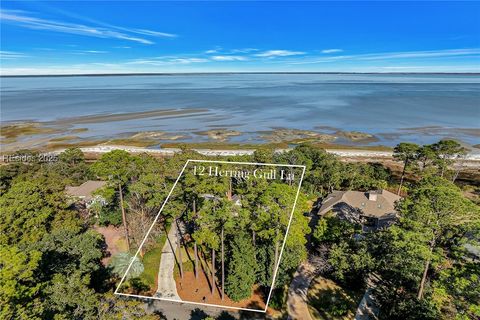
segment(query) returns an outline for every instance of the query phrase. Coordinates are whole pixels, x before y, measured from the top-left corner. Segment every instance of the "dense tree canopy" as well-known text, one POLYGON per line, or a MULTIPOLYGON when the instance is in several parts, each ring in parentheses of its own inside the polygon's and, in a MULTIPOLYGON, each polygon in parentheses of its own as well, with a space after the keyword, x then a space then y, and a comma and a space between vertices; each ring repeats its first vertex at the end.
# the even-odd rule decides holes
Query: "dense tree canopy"
MULTIPOLYGON (((214 180, 184 174, 158 220, 159 227, 154 229, 145 243, 145 251, 163 245, 165 238, 161 238, 174 220, 185 223, 184 246, 200 251, 211 264, 211 277, 230 298, 236 301, 250 297, 254 285, 269 293, 277 263, 276 290, 289 284, 294 271, 307 256, 308 236, 312 233, 313 248, 325 248, 326 275, 346 287, 355 282, 357 289, 365 289, 367 280, 373 277, 383 319, 474 319, 480 316, 480 280, 478 262, 467 249, 469 245, 478 245, 480 229, 479 208, 464 196, 461 189, 451 182, 456 176, 450 166, 466 151, 454 141, 442 141, 431 145, 400 144, 394 151, 396 159, 404 163, 399 185, 388 168, 376 163, 342 162, 337 157, 318 148, 305 144, 287 152, 275 153, 272 149, 260 148, 252 156, 230 157, 231 160, 264 163, 302 164, 306 166, 304 181, 291 221, 289 216, 298 190, 294 182, 270 182, 260 179, 244 179, 240 177, 219 177, 214 180), (329 215, 320 218, 314 230, 308 214, 318 196, 321 200, 333 190, 369 190, 387 187, 403 190, 406 196, 398 205, 400 220, 390 228, 366 233, 359 226, 329 215), (234 196, 241 204, 234 204, 234 196)), ((106 153, 94 164, 87 164, 80 149, 69 149, 59 155, 58 163, 14 163, 0 167, 0 319, 155 319, 159 317, 148 313, 140 302, 118 299, 112 296, 114 285, 131 260, 132 254, 142 241, 187 159, 203 157, 188 150, 171 158, 157 159, 147 155, 134 155, 119 150, 106 153), (76 185, 93 178, 108 181, 108 185, 98 192, 107 203, 88 209, 95 215, 82 218, 65 197, 65 185, 76 185), (101 261, 105 258, 103 237, 93 230, 93 224, 118 222, 122 222, 132 247, 131 252, 111 258, 112 270, 105 268, 101 261)), ((139 277, 147 266, 139 255, 134 267, 136 273, 127 279, 134 291, 134 284, 144 285, 139 277)))

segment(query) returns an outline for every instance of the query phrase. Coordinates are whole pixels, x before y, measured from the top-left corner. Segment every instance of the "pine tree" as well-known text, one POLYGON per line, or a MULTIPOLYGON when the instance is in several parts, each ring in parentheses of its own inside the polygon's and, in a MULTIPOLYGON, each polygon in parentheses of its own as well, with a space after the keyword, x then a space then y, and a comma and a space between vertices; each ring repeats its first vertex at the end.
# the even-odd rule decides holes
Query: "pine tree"
POLYGON ((242 231, 242 232, 235 236, 231 245, 231 258, 228 265, 229 272, 227 277, 226 286, 226 290, 228 295, 232 300, 237 301, 250 297, 252 292, 253 285, 255 284, 256 276, 257 264, 255 256, 255 250, 251 238, 247 233, 242 231))

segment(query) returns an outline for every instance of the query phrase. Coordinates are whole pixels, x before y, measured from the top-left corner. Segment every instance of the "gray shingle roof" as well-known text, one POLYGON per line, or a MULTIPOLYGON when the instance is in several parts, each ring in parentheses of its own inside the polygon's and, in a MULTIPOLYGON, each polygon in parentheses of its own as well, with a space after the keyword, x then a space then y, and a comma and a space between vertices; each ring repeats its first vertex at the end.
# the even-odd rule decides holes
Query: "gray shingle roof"
POLYGON ((385 216, 394 214, 396 213, 395 206, 395 202, 402 198, 386 190, 378 190, 374 191, 365 192, 355 191, 335 191, 326 197, 318 213, 322 215, 326 213, 334 207, 337 204, 342 202, 361 211, 363 215, 377 218, 381 218, 385 216), (376 195, 376 200, 369 200, 369 194, 376 195))
POLYGON ((66 190, 66 194, 70 196, 79 198, 83 200, 88 201, 92 200, 93 196, 93 192, 101 188, 106 185, 107 182, 103 181, 94 181, 90 180, 85 182, 79 186, 75 187, 71 186, 67 186, 65 192, 66 190))

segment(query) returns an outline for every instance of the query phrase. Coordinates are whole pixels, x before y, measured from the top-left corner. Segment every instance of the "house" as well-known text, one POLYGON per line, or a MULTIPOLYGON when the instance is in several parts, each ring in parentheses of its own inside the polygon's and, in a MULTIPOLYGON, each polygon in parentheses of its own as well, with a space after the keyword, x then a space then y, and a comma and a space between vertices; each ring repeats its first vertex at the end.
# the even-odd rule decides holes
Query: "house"
POLYGON ((335 191, 327 196, 319 209, 318 214, 322 216, 331 211, 338 217, 352 222, 359 223, 367 230, 382 228, 391 225, 397 218, 397 212, 395 208, 395 204, 401 197, 386 190, 375 190, 367 192, 351 191, 335 191))
POLYGON ((66 194, 76 202, 79 202, 84 205, 87 209, 94 203, 100 201, 104 206, 107 202, 102 197, 94 195, 94 192, 105 186, 107 182, 103 181, 94 181, 90 180, 83 183, 79 186, 73 187, 75 186, 67 186, 65 190, 66 194))
MULTIPOLYGON (((221 199, 221 197, 211 194, 200 194, 200 198, 201 197, 207 200, 215 200, 220 201, 221 199)), ((238 195, 233 195, 230 200, 234 205, 240 207, 242 206, 241 201, 241 197, 238 195)))

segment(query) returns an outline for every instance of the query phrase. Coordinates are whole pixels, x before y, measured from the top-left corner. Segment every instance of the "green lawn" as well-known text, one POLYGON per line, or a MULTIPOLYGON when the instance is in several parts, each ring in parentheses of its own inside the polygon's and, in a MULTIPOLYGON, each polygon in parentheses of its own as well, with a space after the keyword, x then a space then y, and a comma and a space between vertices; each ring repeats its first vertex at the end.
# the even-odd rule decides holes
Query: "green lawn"
POLYGON ((156 246, 145 253, 143 257, 142 262, 144 266, 144 272, 140 276, 141 280, 150 287, 152 291, 156 291, 156 283, 161 257, 163 245, 166 240, 166 235, 162 234, 157 242, 156 246))

